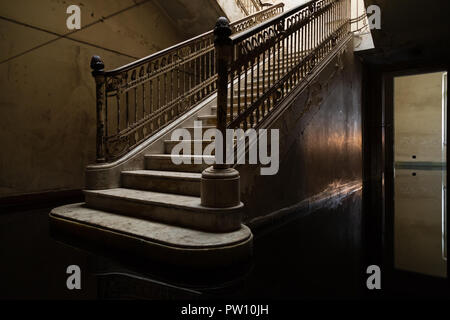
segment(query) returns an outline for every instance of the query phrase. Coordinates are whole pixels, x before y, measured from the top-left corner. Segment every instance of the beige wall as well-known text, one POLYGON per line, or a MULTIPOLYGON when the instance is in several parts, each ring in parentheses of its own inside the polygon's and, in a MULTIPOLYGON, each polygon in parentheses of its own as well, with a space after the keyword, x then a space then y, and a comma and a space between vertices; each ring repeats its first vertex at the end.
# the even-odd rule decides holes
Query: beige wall
POLYGON ((217 0, 217 2, 222 9, 225 13, 231 22, 239 20, 245 17, 245 15, 238 5, 236 0, 217 0))
POLYGON ((232 7, 236 7, 235 0, 224 0, 228 4, 222 8, 223 0, 151 0, 153 1, 168 14, 175 25, 187 35, 187 38, 191 38, 213 29, 217 21, 218 17, 227 16, 230 21, 235 21, 233 17, 235 12, 232 7))
POLYGON ((169 18, 151 1, 113 0, 87 0, 80 3, 82 15, 82 28, 105 17, 104 21, 82 29, 69 36, 87 44, 63 38, 35 29, 39 28, 60 34, 68 33, 66 9, 70 2, 49 0, 17 0, 0 2, 0 55, 0 126, 1 130, 0 177, 0 197, 22 194, 57 190, 80 189, 84 187, 84 166, 95 161, 95 117, 94 82, 90 73, 89 63, 92 55, 101 55, 108 70, 116 67, 174 44, 185 38, 176 28, 169 18), (124 10, 136 3, 140 5, 124 10), (107 16, 125 10, 111 17, 107 16))
POLYGON ((424 74, 398 77, 394 79, 394 121, 395 135, 394 139, 395 157, 395 161, 420 162, 442 162, 442 156, 442 72, 424 74), (415 155, 415 160, 411 157, 415 155))

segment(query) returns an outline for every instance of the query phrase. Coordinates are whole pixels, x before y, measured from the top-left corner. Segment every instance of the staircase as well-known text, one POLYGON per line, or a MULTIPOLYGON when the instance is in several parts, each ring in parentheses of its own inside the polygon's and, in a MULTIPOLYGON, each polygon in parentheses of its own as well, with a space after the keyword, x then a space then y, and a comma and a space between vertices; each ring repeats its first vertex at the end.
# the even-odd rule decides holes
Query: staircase
MULTIPOLYGON (((241 225, 240 206, 234 210, 230 208, 226 215, 200 206, 200 185, 203 171, 214 161, 214 156, 203 156, 203 151, 209 144, 214 144, 214 140, 182 140, 183 144, 191 145, 192 154, 188 155, 172 155, 172 149, 181 141, 166 139, 164 143, 164 153, 145 154, 144 159, 145 168, 141 170, 127 170, 121 172, 121 187, 104 190, 85 190, 86 206, 100 210, 119 213, 123 215, 185 227, 199 229, 209 232, 232 232, 246 227, 241 225), (174 158, 182 159, 187 157, 192 164, 174 164, 174 158), (200 154, 195 154, 193 150, 201 150, 200 154)), ((201 128, 202 135, 207 129, 217 128, 217 100, 215 99, 212 104, 210 114, 196 116, 195 123, 200 126, 186 126, 182 127, 190 132, 193 138, 195 129, 201 128)), ((262 87, 254 87, 253 94, 248 93, 247 98, 243 96, 237 97, 238 91, 235 85, 234 90, 235 94, 233 104, 237 104, 237 99, 240 99, 242 104, 249 103, 264 92, 262 87)), ((267 82, 274 68, 261 75, 267 82)), ((286 62, 291 59, 291 55, 287 54, 282 56, 286 62)), ((248 77, 247 82, 250 87, 252 80, 248 77)), ((229 107, 227 113, 231 112, 229 107)), ((256 117, 256 110, 253 115, 256 117)))
MULTIPOLYGON (((84 190, 85 203, 53 209, 51 216, 55 219, 69 219, 76 211, 78 220, 82 220, 79 214, 84 213, 83 217, 85 221, 100 228, 109 229, 116 229, 118 225, 130 224, 133 229, 158 230, 158 233, 146 231, 142 233, 149 243, 165 241, 164 245, 187 247, 186 236, 203 250, 210 249, 197 261, 213 261, 218 260, 217 264, 222 266, 234 260, 243 260, 251 253, 252 234, 246 226, 241 224, 242 205, 227 209, 226 213, 200 206, 200 185, 203 172, 215 158, 201 154, 181 155, 171 155, 172 148, 181 141, 166 139, 164 143, 164 153, 144 154, 144 168, 139 170, 126 170, 121 172, 121 187, 102 190, 84 190), (186 158, 187 156, 192 164, 174 164, 173 158, 186 158), (227 261, 214 257, 213 251, 218 251, 227 261), (223 255, 230 245, 233 252, 231 260, 230 253, 223 255), (179 237, 168 240, 168 235, 179 237), (209 247, 212 240, 214 244, 213 250, 209 247), (218 237, 223 240, 216 243, 218 237)), ((196 116, 196 124, 201 124, 202 135, 206 129, 217 128, 217 104, 214 98, 209 114, 196 116)), ((191 144, 191 150, 202 150, 215 140, 183 140, 183 143, 191 144), (201 147, 195 148, 196 144, 201 147)), ((263 93, 263 87, 254 87, 253 95, 246 96, 248 103, 259 94, 263 93)), ((184 126, 193 136, 196 126, 184 126)), ((189 261, 191 266, 192 261, 180 257, 178 262, 189 261)), ((241 103, 245 103, 245 96, 240 96, 241 103)), ((267 78, 271 74, 268 70, 263 76, 267 78)), ((195 248, 190 247, 189 256, 195 248)), ((248 84, 251 85, 251 79, 247 78, 248 84)))
MULTIPOLYGON (((242 224, 244 204, 239 200, 239 176, 230 168, 214 168, 219 174, 217 179, 205 173, 215 157, 198 154, 171 155, 172 150, 180 141, 170 139, 170 132, 177 128, 186 128, 194 137, 194 130, 201 123, 203 133, 207 129, 227 127, 227 123, 233 124, 233 128, 256 128, 262 126, 266 115, 270 114, 281 100, 310 72, 327 52, 326 48, 339 39, 346 29, 346 25, 330 15, 329 24, 333 30, 317 39, 302 38, 308 44, 302 47, 293 41, 268 43, 257 56, 247 60, 237 53, 234 58, 224 55, 219 43, 212 44, 212 33, 205 34, 169 50, 108 73, 103 70, 103 62, 95 56, 91 63, 97 86, 97 107, 98 129, 97 144, 96 187, 86 186, 84 203, 74 204, 53 209, 50 218, 52 229, 101 243, 105 246, 153 260, 196 268, 224 266, 247 260, 251 254, 252 234, 249 228, 242 224), (222 58, 235 59, 238 70, 234 71, 220 69, 222 58), (144 143, 165 130, 169 130, 158 138, 159 148, 143 148, 144 143), (189 160, 190 164, 175 164, 174 159, 189 160), (120 118, 121 113, 126 102, 126 119, 120 118), (225 118, 217 116, 218 110, 226 110, 225 118), (186 62, 176 60, 182 51, 186 62), (225 202, 215 202, 214 197, 223 197, 225 202), (113 115, 112 101, 116 103, 117 111, 113 115), (202 52, 192 55, 193 46, 202 52), (215 191, 207 187, 218 183, 215 191), (228 85, 222 86, 220 79, 225 79, 228 85), (134 102, 134 109, 129 110, 130 101, 134 102), (172 81, 175 72, 178 76, 177 81, 172 81), (114 188, 108 182, 115 179, 114 188), (156 99, 152 97, 153 92, 158 92, 156 99), (213 196, 208 202, 203 198, 213 196), (182 116, 188 120, 179 121, 182 116)), ((300 31, 298 40, 307 25, 317 17, 325 25, 326 10, 335 9, 345 10, 346 0, 315 0, 291 13, 304 15, 304 25, 295 26, 287 20, 284 30, 278 30, 279 22, 266 25, 278 36, 290 27, 300 31)), ((283 6, 279 5, 261 11, 231 26, 236 32, 236 48, 247 54, 248 40, 261 34, 250 27, 281 14, 283 6), (250 28, 250 35, 245 35, 245 28, 250 28)), ((191 144, 191 150, 201 150, 213 143, 214 139, 202 140, 183 140, 183 144, 191 144)), ((222 36, 219 29, 229 27, 220 25, 219 21, 215 31, 216 40, 222 36)))

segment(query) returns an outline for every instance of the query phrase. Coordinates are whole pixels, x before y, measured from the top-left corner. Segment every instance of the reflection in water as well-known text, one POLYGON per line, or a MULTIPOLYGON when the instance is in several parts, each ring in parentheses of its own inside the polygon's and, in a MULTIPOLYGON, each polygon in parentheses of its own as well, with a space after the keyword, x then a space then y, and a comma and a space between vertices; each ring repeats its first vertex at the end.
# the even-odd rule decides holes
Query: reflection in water
POLYGON ((447 277, 446 266, 447 255, 446 240, 446 171, 440 168, 424 167, 409 168, 405 169, 397 167, 395 171, 395 227, 394 231, 395 255, 395 267, 402 270, 411 271, 433 276, 447 277))
POLYGON ((0 258, 0 274, 5 275, 0 281, 0 299, 150 299, 157 300, 180 299, 184 300, 203 299, 266 299, 356 298, 361 297, 367 278, 360 273, 362 260, 361 231, 362 222, 361 203, 361 190, 339 199, 339 206, 333 201, 322 201, 322 208, 304 213, 291 213, 295 218, 272 223, 270 228, 263 228, 255 232, 254 256, 248 265, 237 266, 233 268, 200 270, 196 272, 175 266, 160 265, 150 261, 144 261, 130 252, 119 252, 113 247, 108 249, 91 241, 79 241, 74 237, 66 238, 49 233, 48 214, 51 208, 19 212, 0 214, 0 258), (77 264, 82 271, 82 290, 66 290, 67 266, 77 264))
POLYGON ((394 235, 395 265, 397 269, 410 271, 438 277, 446 277, 446 179, 447 115, 446 72, 435 72, 412 75, 394 77, 394 138, 395 188, 394 193, 395 215, 394 235))

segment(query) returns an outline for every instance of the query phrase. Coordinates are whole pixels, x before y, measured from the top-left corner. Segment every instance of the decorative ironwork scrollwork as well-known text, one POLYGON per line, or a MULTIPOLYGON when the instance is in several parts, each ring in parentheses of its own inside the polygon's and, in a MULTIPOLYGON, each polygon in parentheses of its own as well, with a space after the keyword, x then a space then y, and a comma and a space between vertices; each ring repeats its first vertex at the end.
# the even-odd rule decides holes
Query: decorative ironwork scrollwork
POLYGON ((108 155, 109 158, 116 158, 121 156, 127 152, 129 148, 130 143, 129 142, 129 135, 125 135, 127 136, 120 136, 108 138, 106 141, 106 151, 108 155))
POLYGON ((227 128, 248 128, 260 126, 263 122, 289 93, 296 87, 306 83, 306 79, 313 76, 315 71, 342 42, 350 39, 350 0, 313 0, 290 11, 273 20, 258 27, 243 32, 233 38, 228 72, 222 76, 231 79, 232 86, 219 81, 223 85, 222 92, 226 92, 227 98, 225 104, 219 108, 227 111, 227 116, 224 121, 227 128))
MULTIPOLYGON (((217 86, 217 75, 213 32, 211 31, 172 47, 161 51, 127 65, 111 71, 104 71, 104 64, 100 57, 94 56, 91 61, 91 67, 96 81, 97 109, 97 161, 101 162, 114 160, 131 150, 139 144, 175 119, 191 109, 194 105, 216 92, 217 86)), ((232 32, 241 32, 282 12, 285 5, 278 4, 231 24, 232 32)))

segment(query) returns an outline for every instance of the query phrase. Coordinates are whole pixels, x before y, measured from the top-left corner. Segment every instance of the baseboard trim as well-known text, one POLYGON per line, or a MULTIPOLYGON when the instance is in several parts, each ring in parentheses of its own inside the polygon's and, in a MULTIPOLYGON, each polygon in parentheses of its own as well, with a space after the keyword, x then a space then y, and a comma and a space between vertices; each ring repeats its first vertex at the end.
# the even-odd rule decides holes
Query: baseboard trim
POLYGON ((26 210, 36 209, 49 207, 53 207, 64 204, 84 201, 84 196, 81 189, 73 189, 69 190, 50 191, 44 192, 27 194, 4 197, 0 197, 0 212, 5 213, 26 210))

